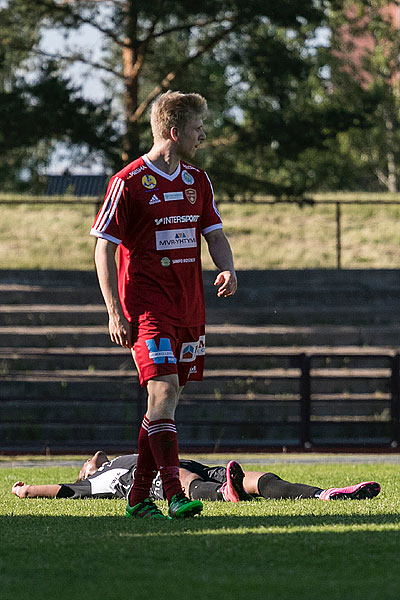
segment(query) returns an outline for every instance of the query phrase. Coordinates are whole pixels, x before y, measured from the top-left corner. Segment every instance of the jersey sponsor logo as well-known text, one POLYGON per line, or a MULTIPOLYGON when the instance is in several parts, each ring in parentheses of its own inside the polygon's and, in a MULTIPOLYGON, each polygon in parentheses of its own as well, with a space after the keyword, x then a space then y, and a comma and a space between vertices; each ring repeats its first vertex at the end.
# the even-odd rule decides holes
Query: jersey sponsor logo
POLYGON ((184 196, 182 191, 178 191, 176 192, 172 192, 164 193, 164 200, 167 201, 172 201, 183 200, 184 196))
POLYGON ((204 356, 205 354, 205 335, 203 335, 199 337, 197 351, 197 356, 204 356))
POLYGON ((156 249, 159 250, 171 249, 190 248, 197 247, 196 232, 195 228, 187 228, 185 229, 178 229, 170 230, 156 231, 156 249))
POLYGON ((179 362, 192 362, 196 360, 197 356, 204 356, 205 352, 205 335, 201 335, 197 341, 188 342, 184 342, 182 345, 180 355, 179 362))
POLYGON ((126 178, 127 180, 132 178, 133 176, 138 174, 142 171, 148 168, 146 165, 142 165, 130 172, 128 174, 126 178))
POLYGON ((195 360, 196 356, 196 345, 193 343, 186 343, 182 345, 180 357, 180 362, 191 362, 195 360))
POLYGON ((174 364, 177 362, 172 350, 170 338, 160 338, 159 346, 157 347, 156 341, 153 339, 146 340, 146 345, 148 349, 149 353, 149 358, 152 359, 155 364, 162 364, 166 362, 174 364))
POLYGON ((145 188, 149 190, 151 190, 155 188, 157 184, 157 181, 155 177, 151 175, 144 175, 142 178, 142 183, 145 188))
POLYGON ((159 218, 154 219, 156 227, 162 224, 188 223, 187 222, 193 223, 192 222, 196 223, 200 217, 200 215, 177 215, 175 216, 170 216, 159 218))
POLYGON ((194 179, 192 175, 190 174, 185 170, 183 170, 181 176, 184 183, 188 185, 192 185, 194 183, 194 179))
POLYGON ((171 262, 172 261, 168 258, 170 257, 163 257, 160 262, 163 267, 167 267, 170 266, 171 262))
POLYGON ((192 188, 189 188, 185 190, 185 194, 188 200, 191 204, 195 204, 197 198, 197 194, 196 190, 192 188))
POLYGON ((196 258, 192 257, 194 258, 186 258, 174 259, 172 260, 172 264, 181 264, 192 263, 196 262, 196 258))
POLYGON ((200 169, 199 169, 192 165, 188 164, 186 164, 182 163, 182 167, 185 169, 190 170, 194 170, 198 172, 200 172, 200 169))
POLYGON ((149 203, 149 205, 153 205, 154 204, 159 203, 162 201, 156 196, 158 195, 154 194, 153 195, 150 200, 149 203))

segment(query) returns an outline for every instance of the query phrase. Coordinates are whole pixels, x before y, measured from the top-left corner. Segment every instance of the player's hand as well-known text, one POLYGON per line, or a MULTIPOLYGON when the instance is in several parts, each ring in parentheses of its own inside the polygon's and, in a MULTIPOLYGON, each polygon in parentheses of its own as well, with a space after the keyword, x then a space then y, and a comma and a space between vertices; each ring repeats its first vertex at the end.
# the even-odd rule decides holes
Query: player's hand
POLYGON ((113 314, 109 316, 109 332, 111 341, 123 347, 130 348, 132 347, 132 341, 131 326, 127 320, 123 315, 113 314))
POLYGON ((16 495, 17 497, 21 498, 25 497, 25 493, 28 486, 26 486, 23 482, 19 481, 12 486, 12 493, 16 495))
POLYGON ((217 297, 226 297, 234 295, 237 289, 237 280, 235 272, 227 271, 221 271, 217 276, 214 282, 214 286, 218 286, 217 297))

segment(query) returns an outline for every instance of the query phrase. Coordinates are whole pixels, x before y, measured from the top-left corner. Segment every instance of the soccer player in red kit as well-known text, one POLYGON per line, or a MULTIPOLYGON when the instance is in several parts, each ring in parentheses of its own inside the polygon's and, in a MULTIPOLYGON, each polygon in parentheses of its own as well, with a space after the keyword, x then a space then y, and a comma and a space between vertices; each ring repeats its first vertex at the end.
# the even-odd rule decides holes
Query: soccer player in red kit
POLYGON ((149 496, 152 481, 159 470, 169 506, 168 517, 183 517, 198 514, 202 509, 202 502, 186 498, 180 483, 177 434, 174 418, 180 393, 187 380, 202 380, 205 346, 205 314, 200 252, 202 234, 206 240, 210 254, 219 271, 215 281, 218 297, 232 296, 236 291, 237 282, 230 245, 223 232, 221 218, 215 204, 212 186, 206 173, 189 163, 205 138, 203 121, 207 108, 206 100, 201 95, 167 92, 159 97, 152 106, 151 115, 153 146, 149 152, 128 165, 111 178, 104 201, 91 231, 97 238, 95 261, 100 286, 109 315, 109 331, 112 342, 131 349, 138 370, 141 386, 147 386, 148 397, 147 408, 139 434, 137 469, 126 512, 127 516, 165 518, 149 496), (115 261, 115 252, 118 247, 118 268, 115 261))

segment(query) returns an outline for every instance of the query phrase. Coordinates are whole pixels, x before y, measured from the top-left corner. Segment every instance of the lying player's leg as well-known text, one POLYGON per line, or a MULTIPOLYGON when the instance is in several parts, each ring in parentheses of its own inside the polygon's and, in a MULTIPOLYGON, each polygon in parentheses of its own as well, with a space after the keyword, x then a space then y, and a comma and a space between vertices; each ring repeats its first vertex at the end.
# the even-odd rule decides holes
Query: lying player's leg
POLYGON ((220 494, 221 483, 206 481, 199 476, 199 475, 184 468, 180 468, 179 471, 181 483, 184 491, 187 496, 193 500, 223 500, 221 492, 220 494))
POLYGON ((244 474, 239 464, 235 461, 230 461, 226 468, 220 466, 213 468, 208 467, 197 462, 189 461, 180 461, 180 465, 185 465, 187 468, 180 467, 180 477, 182 486, 191 499, 214 500, 218 500, 232 502, 237 502, 241 500, 252 500, 251 496, 247 494, 243 487, 243 482, 244 474))
POLYGON ((379 484, 372 482, 364 482, 351 486, 340 488, 335 488, 323 489, 318 487, 305 484, 291 483, 284 480, 272 473, 245 471, 245 475, 243 483, 244 487, 248 493, 268 499, 275 499, 318 498, 322 500, 347 499, 361 499, 372 498, 379 494, 380 488, 379 484))

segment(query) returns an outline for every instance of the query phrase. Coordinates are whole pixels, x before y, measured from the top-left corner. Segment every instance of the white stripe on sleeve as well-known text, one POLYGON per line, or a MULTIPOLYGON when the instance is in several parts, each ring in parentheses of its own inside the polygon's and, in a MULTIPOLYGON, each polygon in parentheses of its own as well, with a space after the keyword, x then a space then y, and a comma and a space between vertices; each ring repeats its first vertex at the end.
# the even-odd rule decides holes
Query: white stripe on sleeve
POLYGON ((104 201, 103 206, 99 214, 93 227, 93 230, 99 233, 103 233, 109 224, 115 213, 121 195, 124 187, 124 181, 119 178, 115 178, 109 192, 104 201))
POLYGON ((95 237, 105 239, 118 245, 121 244, 122 240, 106 233, 103 233, 96 231, 93 227, 90 232, 90 236, 91 235, 95 237))
POLYGON ((210 232, 215 230, 218 229, 222 229, 223 227, 222 223, 220 223, 204 228, 201 232, 203 236, 210 232))

